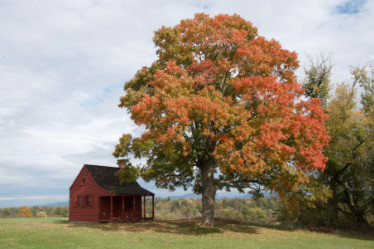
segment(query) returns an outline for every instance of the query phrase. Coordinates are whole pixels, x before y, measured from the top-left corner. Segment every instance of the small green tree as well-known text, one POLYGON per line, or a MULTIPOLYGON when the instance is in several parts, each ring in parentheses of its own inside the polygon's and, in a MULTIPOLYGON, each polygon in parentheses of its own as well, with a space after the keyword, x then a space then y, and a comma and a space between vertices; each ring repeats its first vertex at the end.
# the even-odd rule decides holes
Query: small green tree
POLYGON ((38 206, 32 206, 30 209, 32 213, 32 214, 34 218, 39 210, 40 212, 40 207, 38 206))

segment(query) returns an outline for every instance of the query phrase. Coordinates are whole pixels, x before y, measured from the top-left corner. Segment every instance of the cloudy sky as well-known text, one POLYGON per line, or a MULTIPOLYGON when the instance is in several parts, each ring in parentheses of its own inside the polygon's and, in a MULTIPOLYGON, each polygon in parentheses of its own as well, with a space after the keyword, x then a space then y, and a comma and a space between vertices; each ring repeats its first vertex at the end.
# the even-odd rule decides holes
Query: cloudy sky
MULTIPOLYGON (((258 28, 260 35, 280 41, 283 47, 298 52, 301 66, 307 65, 307 55, 314 56, 320 53, 331 54, 334 62, 332 82, 350 81, 349 65, 363 66, 374 59, 374 0, 340 0, 300 1, 294 0, 270 1, 216 1, 110 1, 88 0, 34 1, 0 0, 0 207, 18 204, 34 204, 35 200, 46 202, 67 201, 68 190, 83 164, 114 165, 116 161, 111 154, 121 134, 125 132, 136 133, 140 131, 131 121, 125 111, 118 108, 119 97, 123 95, 123 83, 132 78, 138 69, 151 64, 156 58, 154 45, 152 41, 153 32, 162 26, 175 26, 181 19, 190 18, 197 12, 204 12, 213 16, 220 13, 237 14, 250 21, 258 28)), ((156 190, 152 184, 146 184, 148 188, 159 196, 180 195, 182 190, 173 193, 163 190, 156 190)), ((302 69, 297 73, 302 77, 302 69)))

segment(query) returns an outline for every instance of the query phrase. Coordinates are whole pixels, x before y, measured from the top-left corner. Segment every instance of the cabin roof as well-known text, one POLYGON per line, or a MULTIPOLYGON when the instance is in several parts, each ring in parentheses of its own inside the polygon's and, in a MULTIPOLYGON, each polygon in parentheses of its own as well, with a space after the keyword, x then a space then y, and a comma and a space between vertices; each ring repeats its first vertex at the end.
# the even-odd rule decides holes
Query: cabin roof
POLYGON ((143 188, 135 181, 133 182, 120 184, 120 179, 114 174, 120 169, 116 167, 101 166, 95 165, 89 165, 85 164, 84 167, 86 167, 89 172, 99 186, 104 189, 111 193, 116 194, 136 194, 153 195, 155 194, 143 188))

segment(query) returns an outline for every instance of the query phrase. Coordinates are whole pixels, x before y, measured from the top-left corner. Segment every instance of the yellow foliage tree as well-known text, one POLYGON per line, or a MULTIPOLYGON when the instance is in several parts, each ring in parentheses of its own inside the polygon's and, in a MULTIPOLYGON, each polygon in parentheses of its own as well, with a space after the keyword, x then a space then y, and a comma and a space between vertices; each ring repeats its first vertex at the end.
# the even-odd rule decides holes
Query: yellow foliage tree
POLYGON ((20 208, 19 215, 20 217, 31 218, 32 216, 31 209, 30 211, 29 207, 25 206, 23 206, 20 208))

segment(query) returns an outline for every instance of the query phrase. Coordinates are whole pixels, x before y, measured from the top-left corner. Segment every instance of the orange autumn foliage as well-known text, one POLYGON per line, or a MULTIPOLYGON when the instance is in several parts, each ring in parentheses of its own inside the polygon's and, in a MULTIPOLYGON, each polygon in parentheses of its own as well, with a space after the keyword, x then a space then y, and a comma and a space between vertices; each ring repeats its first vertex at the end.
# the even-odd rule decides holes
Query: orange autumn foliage
POLYGON ((26 206, 22 206, 19 211, 19 214, 17 214, 21 217, 27 218, 31 218, 32 216, 32 214, 30 208, 26 206))
POLYGON ((137 125, 144 127, 144 132, 138 137, 134 138, 127 133, 122 137, 114 153, 116 157, 127 161, 129 167, 133 167, 129 161, 130 156, 149 159, 139 172, 145 180, 155 180, 158 186, 173 189, 177 186, 187 187, 192 185, 195 192, 201 192, 205 185, 200 176, 206 157, 214 164, 216 189, 229 189, 233 187, 242 190, 255 184, 280 193, 296 189, 298 185, 307 181, 308 172, 324 169, 327 159, 321 151, 329 140, 324 124, 327 118, 318 99, 305 100, 301 98, 303 91, 293 72, 299 67, 296 53, 283 49, 277 41, 258 36, 256 28, 249 22, 236 15, 218 15, 212 18, 205 14, 196 14, 194 18, 183 20, 174 27, 163 27, 155 32, 154 41, 158 49, 157 53, 158 59, 149 67, 145 67, 138 71, 134 78, 125 84, 126 95, 122 97, 120 107, 126 108, 137 125))

